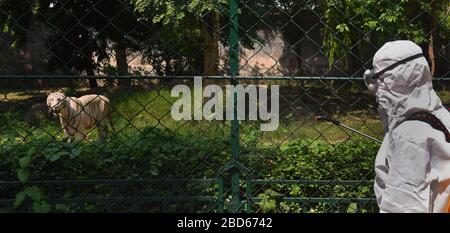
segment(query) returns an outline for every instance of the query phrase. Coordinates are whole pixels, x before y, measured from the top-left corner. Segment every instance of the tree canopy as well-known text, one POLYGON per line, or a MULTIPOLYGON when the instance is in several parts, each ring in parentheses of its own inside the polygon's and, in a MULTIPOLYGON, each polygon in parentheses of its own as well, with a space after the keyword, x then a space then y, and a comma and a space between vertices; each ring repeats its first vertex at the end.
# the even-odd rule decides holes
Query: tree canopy
MULTIPOLYGON (((227 49, 229 32, 229 17, 228 0, 45 0, 27 0, 23 1, 4 0, 0 2, 0 23, 5 34, 12 38, 10 47, 18 51, 26 49, 29 40, 45 40, 48 73, 81 74, 93 75, 97 71, 111 66, 104 66, 113 58, 117 62, 112 67, 117 75, 140 71, 131 70, 128 63, 138 55, 152 66, 153 75, 219 75, 227 70, 226 62, 221 63, 220 45, 227 49), (42 36, 38 38, 31 38, 30 31, 40 27, 42 36)), ((445 0, 426 1, 422 0, 328 0, 324 1, 312 0, 264 0, 260 1, 239 1, 239 42, 244 48, 253 49, 256 44, 264 45, 268 40, 260 35, 261 31, 281 34, 284 41, 289 50, 298 56, 300 61, 303 40, 312 40, 328 58, 330 69, 337 68, 346 71, 347 75, 360 74, 377 48, 387 41, 397 39, 410 39, 421 45, 429 58, 434 73, 443 74, 448 73, 449 39, 450 29, 449 2, 445 0), (311 36, 312 31, 320 32, 320 38, 311 36)), ((295 75, 302 75, 303 70, 299 70, 295 75)))

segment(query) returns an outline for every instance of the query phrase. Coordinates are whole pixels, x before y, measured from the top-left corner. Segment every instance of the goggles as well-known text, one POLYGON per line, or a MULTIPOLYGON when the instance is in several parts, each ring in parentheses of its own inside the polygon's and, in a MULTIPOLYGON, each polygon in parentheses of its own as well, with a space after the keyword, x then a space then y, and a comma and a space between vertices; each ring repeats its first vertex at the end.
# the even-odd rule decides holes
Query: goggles
POLYGON ((399 65, 406 63, 420 57, 424 57, 423 56, 422 52, 418 54, 414 55, 401 60, 396 62, 380 71, 376 73, 375 74, 374 69, 367 69, 364 73, 364 78, 366 85, 370 91, 375 91, 376 89, 377 83, 377 79, 383 74, 388 71, 393 69, 399 65))

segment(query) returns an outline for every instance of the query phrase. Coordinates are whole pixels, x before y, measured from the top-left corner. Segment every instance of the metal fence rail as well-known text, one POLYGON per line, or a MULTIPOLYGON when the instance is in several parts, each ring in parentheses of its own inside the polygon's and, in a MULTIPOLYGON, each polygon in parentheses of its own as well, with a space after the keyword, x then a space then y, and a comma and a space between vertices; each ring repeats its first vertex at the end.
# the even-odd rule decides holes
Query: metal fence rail
POLYGON ((382 139, 384 133, 378 119, 375 98, 368 93, 361 77, 364 70, 371 67, 371 59, 378 48, 388 41, 403 39, 412 40, 421 46, 430 65, 434 86, 444 103, 450 105, 448 86, 450 75, 450 3, 444 0, 423 1, 419 0, 405 1, 276 0, 260 1, 226 0, 186 1, 143 0, 98 0, 80 1, 60 0, 20 1, 5 0, 0 3, 0 93, 0 211, 11 212, 327 212, 378 212, 372 188, 374 175, 373 162, 379 145, 332 124, 314 120, 317 115, 331 116, 378 139, 382 139), (204 86, 214 84, 225 93, 228 87, 253 84, 258 89, 279 85, 279 127, 273 131, 260 131, 260 125, 264 120, 240 120, 236 106, 257 100, 258 106, 266 104, 259 101, 260 96, 248 95, 239 100, 236 88, 232 93, 234 110, 232 120, 174 120, 170 110, 177 100, 171 93, 176 85, 185 85, 195 95, 195 77, 200 77, 204 86), (108 137, 103 142, 97 126, 88 131, 87 140, 68 142, 58 118, 48 111, 46 100, 49 93, 63 91, 66 96, 78 97, 89 94, 104 95, 109 99, 114 129, 108 126, 108 137))

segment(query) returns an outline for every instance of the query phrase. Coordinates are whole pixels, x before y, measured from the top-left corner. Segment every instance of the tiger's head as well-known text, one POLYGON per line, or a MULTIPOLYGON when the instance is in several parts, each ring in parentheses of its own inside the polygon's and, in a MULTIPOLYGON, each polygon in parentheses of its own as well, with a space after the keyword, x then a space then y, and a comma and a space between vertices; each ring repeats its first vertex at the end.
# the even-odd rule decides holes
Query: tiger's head
POLYGON ((50 93, 47 97, 47 105, 51 111, 54 115, 58 115, 58 114, 61 110, 67 106, 67 99, 65 95, 63 93, 59 92, 52 92, 54 93, 50 93))

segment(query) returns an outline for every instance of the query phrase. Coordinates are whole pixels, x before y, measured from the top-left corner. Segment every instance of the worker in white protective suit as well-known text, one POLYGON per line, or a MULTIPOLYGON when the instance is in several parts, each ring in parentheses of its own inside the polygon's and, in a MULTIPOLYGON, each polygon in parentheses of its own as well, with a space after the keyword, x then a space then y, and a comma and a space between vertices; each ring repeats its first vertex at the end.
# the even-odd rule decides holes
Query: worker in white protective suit
POLYGON ((398 41, 388 42, 377 51, 373 59, 373 69, 365 72, 364 77, 368 88, 375 93, 381 120, 386 134, 377 155, 375 163, 376 178, 374 184, 374 189, 379 207, 381 212, 450 212, 450 142, 446 142, 446 135, 442 132, 450 129, 450 113, 442 104, 440 99, 432 88, 432 79, 427 61, 423 56, 421 48, 412 41, 398 41), (419 112, 429 113, 441 121, 442 130, 437 130, 428 123, 417 120, 409 120, 409 117, 419 112))

